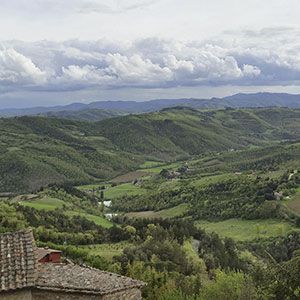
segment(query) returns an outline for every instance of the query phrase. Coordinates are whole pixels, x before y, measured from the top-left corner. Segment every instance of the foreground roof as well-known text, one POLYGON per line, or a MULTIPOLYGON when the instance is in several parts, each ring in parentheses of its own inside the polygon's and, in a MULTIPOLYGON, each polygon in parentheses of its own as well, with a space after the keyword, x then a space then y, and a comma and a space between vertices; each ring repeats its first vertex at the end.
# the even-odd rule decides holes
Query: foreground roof
POLYGON ((36 259, 35 254, 35 245, 31 229, 26 231, 21 231, 14 233, 8 233, 0 235, 0 292, 5 291, 22 288, 34 286, 35 282, 36 259))
POLYGON ((38 277, 36 282, 36 286, 38 289, 42 289, 58 291, 80 292, 85 293, 100 294, 102 295, 124 290, 131 288, 139 288, 145 285, 143 282, 126 277, 117 274, 101 271, 97 269, 71 264, 55 264, 48 263, 44 264, 40 264, 38 268, 38 277))
POLYGON ((32 287, 44 290, 68 292, 78 292, 92 294, 98 294, 102 295, 116 292, 132 288, 140 288, 145 285, 143 282, 116 274, 102 271, 93 268, 76 265, 72 263, 67 264, 61 263, 50 263, 38 264, 38 249, 35 245, 33 235, 31 230, 12 233, 0 234, 0 293, 6 291, 32 287))

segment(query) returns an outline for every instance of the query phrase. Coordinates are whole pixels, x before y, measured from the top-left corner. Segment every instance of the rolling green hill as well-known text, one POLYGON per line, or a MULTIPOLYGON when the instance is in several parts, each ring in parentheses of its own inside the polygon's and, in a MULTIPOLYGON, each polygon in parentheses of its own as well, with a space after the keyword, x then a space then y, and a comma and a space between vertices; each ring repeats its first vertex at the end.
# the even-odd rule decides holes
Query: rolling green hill
POLYGON ((0 132, 1 136, 0 141, 0 191, 11 192, 19 192, 35 190, 50 183, 61 183, 69 181, 73 183, 81 183, 90 182, 94 180, 102 180, 108 177, 123 173, 140 164, 141 160, 134 155, 119 151, 109 140, 100 136, 95 136, 88 123, 84 123, 60 119, 40 117, 22 117, 11 119, 0 119, 0 132))
POLYGON ((123 112, 110 110, 96 109, 85 109, 81 110, 69 111, 68 110, 48 112, 41 114, 48 117, 64 118, 72 120, 85 121, 94 122, 118 116, 125 115, 125 113, 123 112))
POLYGON ((0 233, 32 227, 38 246, 62 250, 64 256, 75 262, 111 272, 115 272, 148 282, 142 296, 146 299, 222 299, 230 293, 229 299, 241 299, 230 291, 231 287, 237 288, 235 276, 240 276, 244 278, 238 288, 247 292, 254 299, 268 298, 275 296, 280 300, 285 293, 292 300, 299 290, 299 272, 294 268, 300 264, 299 254, 300 242, 300 121, 300 110, 279 109, 217 110, 200 111, 186 108, 173 108, 154 113, 119 117, 96 122, 87 122, 49 117, 23 117, 0 120, 0 233), (221 295, 206 292, 220 286, 226 292, 221 295), (40 188, 51 183, 59 183, 46 188, 40 188), (18 195, 2 194, 1 192, 13 192, 18 195), (274 282, 285 283, 277 288, 274 282), (223 277, 223 283, 218 277, 221 273, 223 277))
POLYGON ((171 159, 178 156, 193 155, 211 151, 222 151, 234 148, 239 149, 253 145, 265 145, 273 141, 292 140, 300 138, 300 110, 278 109, 269 109, 235 110, 231 109, 208 111, 200 111, 188 108, 170 108, 154 113, 129 116, 109 119, 96 124, 98 134, 109 139, 122 150, 137 153, 142 153, 157 158, 171 159))
POLYGON ((226 151, 230 149, 238 149, 253 146, 261 146, 280 141, 300 139, 300 110, 280 109, 268 109, 236 110, 230 109, 210 111, 202 111, 186 108, 173 108, 153 113, 120 117, 105 120, 93 123, 54 118, 38 117, 24 117, 5 119, 0 119, 0 192, 23 192, 35 190, 50 183, 70 182, 74 184, 88 183, 105 179, 135 169, 146 160, 156 160, 169 161, 209 152, 226 151))

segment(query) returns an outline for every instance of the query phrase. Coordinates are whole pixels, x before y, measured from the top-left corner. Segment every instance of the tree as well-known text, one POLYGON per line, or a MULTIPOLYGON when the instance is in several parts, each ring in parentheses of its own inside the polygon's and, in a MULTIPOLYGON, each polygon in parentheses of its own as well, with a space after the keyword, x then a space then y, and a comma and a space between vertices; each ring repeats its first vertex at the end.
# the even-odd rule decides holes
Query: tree
POLYGON ((0 203, 0 232, 14 231, 19 230, 24 228, 28 225, 23 215, 16 211, 15 207, 5 203, 0 203))
POLYGON ((136 230, 135 227, 131 226, 132 225, 128 225, 124 227, 125 232, 126 232, 132 236, 134 236, 136 234, 136 230))
POLYGON ((274 294, 276 299, 286 299, 295 300, 300 299, 300 256, 298 252, 295 252, 296 255, 297 256, 286 262, 279 264, 275 265, 273 269, 269 274, 269 284, 270 282, 269 290, 271 294, 274 294))
POLYGON ((226 273, 219 270, 216 274, 216 279, 214 283, 206 285, 203 289, 201 293, 200 299, 203 300, 251 300, 258 299, 257 293, 255 288, 251 280, 251 278, 240 272, 235 273, 235 272, 226 273))

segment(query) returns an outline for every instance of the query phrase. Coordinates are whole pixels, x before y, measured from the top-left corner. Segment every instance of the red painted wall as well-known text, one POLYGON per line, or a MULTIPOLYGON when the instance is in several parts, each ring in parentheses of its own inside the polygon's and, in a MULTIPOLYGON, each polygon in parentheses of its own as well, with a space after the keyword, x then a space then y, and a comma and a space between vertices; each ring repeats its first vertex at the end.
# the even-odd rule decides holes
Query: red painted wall
POLYGON ((44 263, 52 262, 53 263, 60 263, 61 261, 61 253, 57 252, 52 252, 54 253, 47 254, 46 256, 39 260, 39 262, 44 263))

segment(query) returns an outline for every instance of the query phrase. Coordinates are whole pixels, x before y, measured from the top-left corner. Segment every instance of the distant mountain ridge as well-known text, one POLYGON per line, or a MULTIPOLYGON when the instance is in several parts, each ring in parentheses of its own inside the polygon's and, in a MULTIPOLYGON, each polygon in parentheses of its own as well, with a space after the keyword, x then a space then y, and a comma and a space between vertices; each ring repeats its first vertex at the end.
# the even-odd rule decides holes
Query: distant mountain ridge
MULTIPOLYGON (((160 99, 140 102, 136 101, 98 101, 87 104, 81 103, 73 103, 65 106, 43 107, 38 107, 19 109, 4 109, 0 110, 0 117, 7 117, 31 115, 48 115, 61 117, 63 111, 64 113, 64 117, 68 117, 68 112, 72 112, 98 110, 103 110, 103 115, 106 115, 105 111, 109 111, 114 116, 112 112, 117 111, 119 116, 120 112, 127 113, 141 113, 157 111, 168 107, 185 106, 200 109, 214 109, 231 107, 232 108, 274 107, 300 108, 300 95, 289 94, 285 93, 255 93, 253 94, 237 94, 222 98, 200 99, 193 98, 171 99, 160 99)), ((100 115, 100 112, 95 113, 100 115)))

